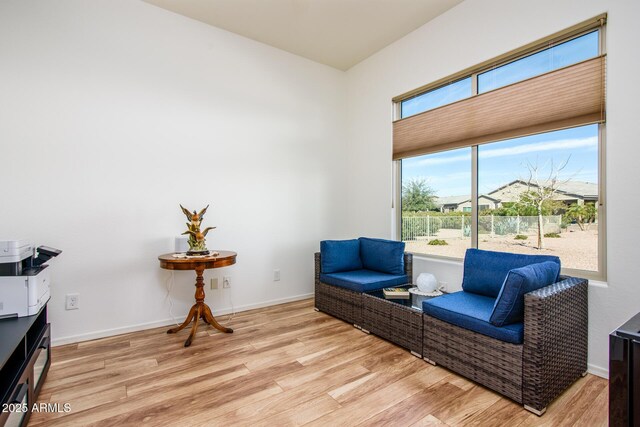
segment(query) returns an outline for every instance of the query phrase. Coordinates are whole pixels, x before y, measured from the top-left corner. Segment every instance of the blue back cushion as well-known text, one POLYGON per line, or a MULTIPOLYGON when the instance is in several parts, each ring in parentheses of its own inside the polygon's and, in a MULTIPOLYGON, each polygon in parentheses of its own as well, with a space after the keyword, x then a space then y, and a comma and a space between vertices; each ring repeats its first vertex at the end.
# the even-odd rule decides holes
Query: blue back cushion
POLYGON ((320 245, 321 257, 321 272, 325 274, 356 270, 362 269, 363 267, 360 257, 360 244, 358 239, 350 240, 329 240, 321 241, 320 245))
POLYGON ((497 298, 489 321, 496 326, 501 326, 524 321, 524 295, 529 292, 548 286, 556 282, 561 267, 555 262, 546 261, 541 263, 533 264, 520 268, 512 269, 508 274, 497 298))
POLYGON ((499 294, 506 277, 510 270, 526 266, 532 264, 548 261, 557 263, 559 272, 560 266, 560 260, 557 256, 543 255, 530 255, 488 251, 476 249, 467 249, 464 262, 464 271, 462 287, 464 291, 492 297, 496 298, 499 294))
POLYGON ((404 275, 404 257, 405 243, 401 242, 382 239, 360 237, 360 256, 364 268, 371 270, 394 275, 404 275))

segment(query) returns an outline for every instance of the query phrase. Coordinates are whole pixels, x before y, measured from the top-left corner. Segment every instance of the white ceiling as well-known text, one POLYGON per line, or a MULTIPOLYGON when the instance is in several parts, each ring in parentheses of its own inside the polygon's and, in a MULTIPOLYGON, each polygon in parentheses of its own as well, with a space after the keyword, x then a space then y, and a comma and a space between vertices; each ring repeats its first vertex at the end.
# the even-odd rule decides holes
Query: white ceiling
POLYGON ((461 2, 463 0, 143 0, 149 3, 177 13, 336 68, 346 70, 461 2))

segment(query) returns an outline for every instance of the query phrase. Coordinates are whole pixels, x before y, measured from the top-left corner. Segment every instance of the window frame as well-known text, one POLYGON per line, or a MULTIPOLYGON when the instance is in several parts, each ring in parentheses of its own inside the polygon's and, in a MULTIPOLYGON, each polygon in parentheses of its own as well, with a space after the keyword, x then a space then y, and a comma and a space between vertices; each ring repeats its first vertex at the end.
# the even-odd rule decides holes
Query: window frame
MULTIPOLYGON (((598 34, 598 55, 606 55, 606 13, 533 43, 488 61, 394 98, 392 102, 393 106, 393 121, 401 119, 402 102, 471 76, 472 92, 471 97, 478 96, 478 75, 549 48, 554 45, 563 43, 597 30, 598 34)), ((606 122, 598 124, 598 251, 598 271, 567 268, 562 268, 562 274, 606 282, 607 278, 606 211, 606 173, 605 169, 606 159, 606 122)), ((471 145, 471 248, 478 248, 478 145, 471 145)), ((398 241, 402 239, 402 159, 393 160, 393 196, 392 207, 396 207, 394 233, 398 241)), ((413 255, 430 259, 459 262, 462 258, 431 254, 413 253, 413 255)), ((434 150, 430 154, 450 150, 434 150)), ((487 93, 500 88, 496 88, 483 93, 487 93)))
POLYGON ((393 104, 398 107, 394 109, 393 121, 401 119, 401 109, 398 105, 403 101, 416 97, 469 77, 472 78, 472 97, 478 95, 477 86, 477 75, 523 58, 589 33, 595 30, 599 30, 599 54, 603 56, 606 52, 606 28, 607 14, 605 13, 539 40, 458 72, 392 98, 393 104))

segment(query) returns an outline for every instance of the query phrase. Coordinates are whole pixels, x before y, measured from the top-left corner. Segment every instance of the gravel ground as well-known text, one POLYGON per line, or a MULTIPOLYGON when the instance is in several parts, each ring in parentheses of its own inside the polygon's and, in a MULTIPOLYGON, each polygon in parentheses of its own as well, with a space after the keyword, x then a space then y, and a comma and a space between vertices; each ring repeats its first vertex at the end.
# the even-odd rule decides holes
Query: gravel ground
MULTIPOLYGON (((596 229, 584 231, 571 227, 568 231, 561 232, 560 238, 544 238, 545 249, 537 249, 537 239, 535 235, 529 236, 527 240, 515 240, 513 235, 491 237, 487 235, 480 235, 479 242, 479 249, 518 253, 558 255, 561 259, 563 267, 590 270, 597 270, 598 251, 598 234, 596 229)), ((411 252, 463 258, 465 250, 470 246, 470 239, 463 239, 459 237, 459 231, 441 230, 439 235, 428 240, 436 238, 445 240, 448 244, 443 246, 429 245, 427 239, 406 242, 406 250, 411 252), (448 237, 453 235, 457 237, 448 237)))

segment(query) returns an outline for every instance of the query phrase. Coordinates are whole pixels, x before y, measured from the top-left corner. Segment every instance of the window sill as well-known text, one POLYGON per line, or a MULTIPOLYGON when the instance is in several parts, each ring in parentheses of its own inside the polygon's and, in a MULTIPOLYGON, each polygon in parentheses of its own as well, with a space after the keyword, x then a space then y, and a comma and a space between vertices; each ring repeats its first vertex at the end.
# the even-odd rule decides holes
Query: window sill
POLYGON ((595 280, 589 280, 589 286, 606 289, 609 287, 608 284, 608 282, 594 279, 595 280))
MULTIPOLYGON (((459 258, 456 258, 430 255, 417 253, 412 253, 414 260, 418 260, 430 262, 435 262, 448 265, 454 265, 462 267, 464 260, 459 258)), ((589 279, 589 286, 605 289, 609 287, 607 282, 602 280, 594 279, 589 279)), ((573 274, 569 273, 565 275, 580 277, 580 275, 573 274)))
POLYGON ((425 261, 429 261, 440 262, 445 264, 454 265, 458 265, 463 266, 463 258, 458 258, 441 256, 424 254, 420 253, 412 253, 414 260, 416 259, 425 261))

